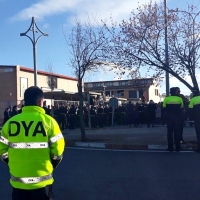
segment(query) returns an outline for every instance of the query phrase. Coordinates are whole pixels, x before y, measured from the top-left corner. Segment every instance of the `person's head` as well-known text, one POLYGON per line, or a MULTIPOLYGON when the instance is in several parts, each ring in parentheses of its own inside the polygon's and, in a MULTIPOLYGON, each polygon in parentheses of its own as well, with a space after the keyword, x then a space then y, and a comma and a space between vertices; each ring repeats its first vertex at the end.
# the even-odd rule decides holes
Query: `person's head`
POLYGON ((170 94, 173 96, 177 95, 177 87, 174 87, 170 88, 170 94))
POLYGON ((181 90, 180 92, 180 88, 178 87, 176 87, 176 93, 175 91, 176 95, 178 95, 179 97, 181 90))
POLYGON ((43 103, 43 100, 44 96, 43 92, 39 87, 35 86, 33 86, 29 87, 29 88, 25 90, 24 97, 25 106, 38 106, 42 107, 43 103))
POLYGON ((154 104, 154 102, 155 101, 151 100, 150 99, 149 104, 154 104))
POLYGON ((192 91, 191 89, 193 96, 194 97, 199 95, 199 89, 197 88, 192 88, 192 91))
POLYGON ((13 110, 17 110, 17 105, 14 105, 13 108, 13 110))

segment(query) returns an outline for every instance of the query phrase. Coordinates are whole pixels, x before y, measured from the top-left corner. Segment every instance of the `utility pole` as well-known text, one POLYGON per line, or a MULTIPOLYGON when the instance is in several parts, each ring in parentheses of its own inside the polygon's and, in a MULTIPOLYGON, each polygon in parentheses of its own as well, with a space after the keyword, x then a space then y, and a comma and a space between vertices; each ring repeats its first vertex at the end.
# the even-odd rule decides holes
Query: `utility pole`
MULTIPOLYGON (((166 0, 164 0, 164 12, 165 28, 165 68, 168 69, 169 69, 169 62, 168 47, 168 16, 167 5, 166 0)), ((166 96, 169 96, 169 73, 166 69, 166 96)))

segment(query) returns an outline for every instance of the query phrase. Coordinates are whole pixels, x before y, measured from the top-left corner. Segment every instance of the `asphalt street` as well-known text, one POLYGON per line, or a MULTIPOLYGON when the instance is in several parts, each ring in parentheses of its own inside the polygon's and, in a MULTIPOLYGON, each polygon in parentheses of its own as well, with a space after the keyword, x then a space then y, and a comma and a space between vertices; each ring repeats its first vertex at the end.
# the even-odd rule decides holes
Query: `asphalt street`
MULTIPOLYGON (((200 154, 193 152, 166 152, 136 151, 103 150, 83 149, 77 149, 67 148, 64 154, 64 159, 54 173, 55 182, 54 186, 54 190, 58 200, 181 200, 186 200, 190 199, 195 200, 199 200, 200 196, 200 154)), ((0 200, 11 200, 11 188, 9 184, 9 174, 7 166, 2 162, 0 162, 0 200)))

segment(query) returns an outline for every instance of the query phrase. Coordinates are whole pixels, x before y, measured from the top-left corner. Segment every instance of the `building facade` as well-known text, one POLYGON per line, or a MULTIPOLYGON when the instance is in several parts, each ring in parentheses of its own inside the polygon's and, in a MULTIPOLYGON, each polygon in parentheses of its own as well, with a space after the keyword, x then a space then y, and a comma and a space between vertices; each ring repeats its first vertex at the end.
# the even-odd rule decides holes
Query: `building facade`
POLYGON ((152 78, 142 78, 144 79, 126 80, 121 80, 107 81, 89 82, 85 82, 84 85, 84 90, 87 91, 102 93, 103 96, 105 94, 106 98, 112 97, 113 96, 119 98, 125 99, 128 101, 139 102, 143 96, 145 97, 145 101, 148 102, 150 101, 148 100, 152 100, 157 103, 160 101, 158 87, 152 78))
MULTIPOLYGON (((34 85, 34 70, 29 68, 23 67, 18 65, 14 66, 6 66, 0 65, 0 119, 2 119, 4 110, 9 106, 19 105, 23 104, 24 92, 27 88, 34 85)), ((77 79, 72 77, 66 76, 61 75, 43 71, 37 70, 37 86, 41 88, 44 92, 44 96, 48 103, 52 101, 50 99, 59 100, 78 101, 77 88, 77 79), (52 89, 49 83, 53 79, 54 83, 52 89)))

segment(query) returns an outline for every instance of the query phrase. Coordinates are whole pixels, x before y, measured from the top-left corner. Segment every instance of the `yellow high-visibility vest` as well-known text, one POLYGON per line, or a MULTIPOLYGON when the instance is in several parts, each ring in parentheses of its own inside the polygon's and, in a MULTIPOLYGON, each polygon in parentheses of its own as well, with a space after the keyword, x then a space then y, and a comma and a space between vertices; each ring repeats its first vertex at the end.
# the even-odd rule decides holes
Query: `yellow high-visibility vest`
POLYGON ((53 176, 52 178, 53 167, 51 161, 53 159, 61 159, 64 151, 65 142, 59 126, 55 120, 50 116, 45 113, 44 109, 38 106, 24 106, 21 114, 16 115, 8 120, 2 128, 2 131, 0 137, 0 156, 4 158, 8 157, 9 161, 8 165, 10 170, 11 179, 10 180, 11 185, 15 188, 26 189, 35 189, 44 187, 53 183, 53 176))

